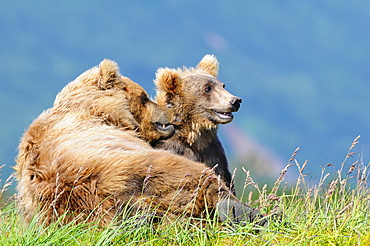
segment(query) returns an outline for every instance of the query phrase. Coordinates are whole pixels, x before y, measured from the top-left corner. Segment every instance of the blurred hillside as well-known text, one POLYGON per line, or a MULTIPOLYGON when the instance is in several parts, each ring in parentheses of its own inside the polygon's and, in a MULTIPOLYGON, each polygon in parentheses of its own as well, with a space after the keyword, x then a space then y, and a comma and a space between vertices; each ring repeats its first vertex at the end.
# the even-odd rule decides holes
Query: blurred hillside
POLYGON ((330 162, 338 166, 344 158, 353 139, 358 135, 363 135, 356 151, 363 152, 365 164, 370 150, 370 117, 365 106, 370 103, 369 91, 370 63, 370 33, 367 29, 370 25, 370 1, 278 1, 245 1, 231 4, 227 1, 129 1, 38 1, 0 1, 0 84, 0 109, 2 113, 0 124, 0 164, 7 164, 0 177, 4 181, 11 171, 20 137, 29 124, 45 109, 51 106, 58 91, 70 81, 87 69, 98 64, 104 57, 118 61, 122 73, 145 87, 149 94, 154 95, 153 81, 155 72, 158 67, 194 66, 207 53, 215 54, 220 62, 220 79, 226 83, 229 91, 243 99, 243 104, 233 123, 220 127, 221 139, 225 145, 233 169, 239 162, 263 176, 271 174, 276 177, 297 147, 302 147, 297 158, 300 162, 309 159, 308 171, 319 173, 320 167, 330 162), (255 167, 248 160, 254 153, 264 160, 255 167))

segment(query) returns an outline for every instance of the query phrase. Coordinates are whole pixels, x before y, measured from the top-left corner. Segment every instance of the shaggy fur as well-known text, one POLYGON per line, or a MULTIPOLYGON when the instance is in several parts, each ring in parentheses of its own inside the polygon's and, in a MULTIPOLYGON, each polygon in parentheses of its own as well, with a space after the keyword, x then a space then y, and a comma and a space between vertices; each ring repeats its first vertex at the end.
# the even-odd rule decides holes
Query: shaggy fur
POLYGON ((216 79, 219 67, 217 59, 212 55, 206 55, 199 63, 196 68, 171 69, 167 68, 161 68, 157 71, 155 83, 157 88, 156 102, 161 105, 165 105, 171 109, 175 117, 173 123, 176 129, 174 136, 166 140, 160 141, 155 143, 154 147, 170 150, 174 153, 185 156, 193 160, 201 162, 212 168, 217 164, 215 171, 230 188, 231 181, 231 175, 228 169, 228 164, 223 147, 217 136, 217 125, 231 122, 233 118, 232 112, 238 111, 241 101, 241 99, 232 95, 224 89, 225 84, 216 79))
POLYGON ((99 66, 87 71, 65 87, 58 95, 52 108, 45 111, 33 122, 25 133, 20 144, 16 167, 18 183, 18 205, 26 220, 29 221, 38 213, 40 221, 46 225, 65 215, 63 222, 76 221, 99 221, 100 225, 105 226, 126 206, 143 209, 155 208, 157 213, 169 212, 173 214, 185 213, 190 216, 201 216, 207 207, 212 210, 218 209, 222 220, 231 219, 235 221, 245 220, 252 221, 259 213, 238 201, 214 174, 202 164, 163 150, 155 150, 138 135, 149 141, 171 136, 171 127, 161 125, 166 123, 166 111, 147 99, 145 91, 133 82, 118 73, 118 67, 113 61, 105 60, 99 66), (165 118, 158 119, 158 115, 165 118))

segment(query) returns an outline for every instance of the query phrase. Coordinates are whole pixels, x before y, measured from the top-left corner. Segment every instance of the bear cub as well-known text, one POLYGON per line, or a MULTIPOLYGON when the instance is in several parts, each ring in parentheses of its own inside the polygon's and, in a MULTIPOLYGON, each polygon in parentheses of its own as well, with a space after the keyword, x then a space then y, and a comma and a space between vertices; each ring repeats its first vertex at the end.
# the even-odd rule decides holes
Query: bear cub
POLYGON ((157 91, 155 101, 160 105, 164 105, 173 111, 174 118, 172 122, 176 130, 172 137, 162 141, 155 142, 154 147, 169 150, 176 154, 182 155, 193 160, 201 162, 212 168, 216 165, 215 173, 220 176, 227 186, 232 188, 232 177, 228 168, 228 163, 224 149, 217 135, 218 124, 227 124, 233 120, 233 112, 238 111, 242 100, 238 97, 231 94, 225 89, 225 84, 217 79, 219 64, 217 59, 212 55, 205 55, 195 68, 172 69, 168 68, 161 68, 157 70, 155 82, 157 91))

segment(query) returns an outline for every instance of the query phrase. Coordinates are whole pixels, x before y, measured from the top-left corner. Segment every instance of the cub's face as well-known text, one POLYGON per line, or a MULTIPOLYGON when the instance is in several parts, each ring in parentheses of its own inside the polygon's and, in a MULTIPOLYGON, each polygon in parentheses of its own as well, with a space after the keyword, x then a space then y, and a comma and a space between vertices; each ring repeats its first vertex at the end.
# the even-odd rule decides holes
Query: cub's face
POLYGON ((211 55, 205 55, 195 68, 185 68, 179 69, 161 68, 157 70, 155 83, 157 87, 156 102, 161 105, 166 105, 174 111, 174 119, 173 123, 178 125, 187 126, 191 128, 213 128, 219 124, 225 124, 233 121, 233 112, 237 112, 242 102, 240 98, 231 94, 225 89, 225 85, 217 79, 219 63, 215 56, 211 55))
POLYGON ((239 110, 242 100, 238 97, 233 95, 226 90, 225 89, 225 84, 220 81, 216 78, 210 75, 206 74, 198 73, 186 75, 183 79, 184 86, 183 87, 185 97, 192 99, 190 103, 194 105, 194 111, 198 116, 202 116, 206 119, 211 121, 216 124, 225 124, 231 122, 233 119, 233 113, 239 110))

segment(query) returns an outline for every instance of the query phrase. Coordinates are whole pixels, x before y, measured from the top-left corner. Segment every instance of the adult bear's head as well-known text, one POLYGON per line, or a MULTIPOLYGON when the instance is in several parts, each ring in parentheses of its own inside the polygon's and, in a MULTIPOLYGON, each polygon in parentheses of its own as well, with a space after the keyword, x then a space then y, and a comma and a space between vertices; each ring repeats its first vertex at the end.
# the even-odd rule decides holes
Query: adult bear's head
POLYGON ((105 124, 112 125, 123 129, 134 130, 138 131, 141 138, 150 143, 161 139, 165 139, 172 136, 174 132, 174 126, 168 123, 172 121, 172 114, 165 106, 161 106, 150 100, 145 90, 139 85, 128 78, 121 75, 117 63, 108 59, 104 59, 99 65, 88 70, 71 82, 58 94, 54 103, 54 107, 58 106, 62 110, 68 111, 73 110, 81 111, 82 117, 91 117, 100 121, 105 124))

